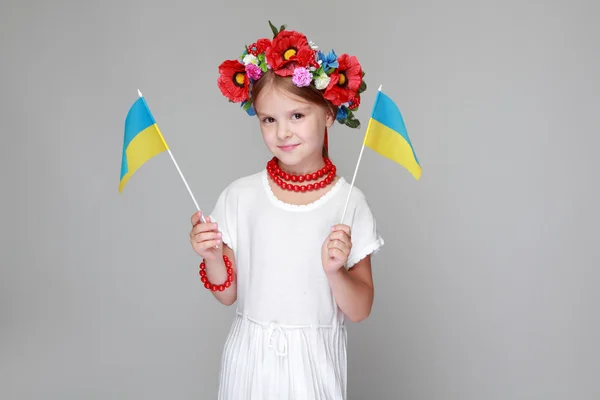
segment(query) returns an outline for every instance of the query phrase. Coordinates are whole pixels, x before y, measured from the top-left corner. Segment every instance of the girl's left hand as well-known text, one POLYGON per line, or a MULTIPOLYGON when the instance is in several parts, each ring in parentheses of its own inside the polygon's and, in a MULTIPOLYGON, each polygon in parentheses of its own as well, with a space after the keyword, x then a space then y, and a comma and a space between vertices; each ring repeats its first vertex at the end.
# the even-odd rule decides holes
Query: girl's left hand
POLYGON ((340 224, 332 227, 332 232, 326 239, 322 247, 322 261, 323 267, 326 273, 335 272, 346 264, 352 247, 350 227, 348 225, 340 224))

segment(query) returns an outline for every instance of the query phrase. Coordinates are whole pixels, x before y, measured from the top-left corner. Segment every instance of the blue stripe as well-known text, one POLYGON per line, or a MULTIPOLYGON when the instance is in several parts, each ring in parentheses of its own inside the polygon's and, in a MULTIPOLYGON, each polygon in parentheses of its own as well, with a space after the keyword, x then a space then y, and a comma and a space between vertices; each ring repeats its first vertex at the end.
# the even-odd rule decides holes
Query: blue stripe
POLYGON ((371 117, 375 120, 395 131, 403 137, 413 150, 413 153, 418 164, 418 160, 414 151, 414 149, 407 132, 402 115, 398 107, 392 99, 384 93, 380 91, 378 91, 371 117))
POLYGON ((145 129, 155 123, 155 120, 150 111, 143 97, 139 97, 132 105, 127 115, 125 123, 124 140, 122 159, 121 175, 121 179, 127 174, 128 168, 126 154, 126 150, 133 138, 145 129))
POLYGON ((126 148, 133 138, 139 133, 156 122, 146 104, 145 100, 141 96, 131 107, 126 118, 125 125, 125 135, 124 139, 125 147, 126 148))

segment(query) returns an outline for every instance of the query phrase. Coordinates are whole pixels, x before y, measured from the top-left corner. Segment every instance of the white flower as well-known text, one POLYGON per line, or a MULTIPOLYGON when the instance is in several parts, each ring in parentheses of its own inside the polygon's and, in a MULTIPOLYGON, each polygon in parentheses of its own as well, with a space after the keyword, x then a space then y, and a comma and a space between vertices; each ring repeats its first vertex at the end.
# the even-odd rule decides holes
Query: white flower
POLYGON ((319 48, 313 41, 309 41, 309 45, 313 50, 317 50, 319 48))
POLYGON ((258 61, 257 57, 251 54, 248 54, 244 56, 243 61, 244 65, 252 64, 257 65, 258 65, 258 61))
POLYGON ((330 81, 330 77, 326 74, 324 73, 319 74, 314 80, 315 87, 319 90, 321 90, 325 89, 328 85, 330 81))

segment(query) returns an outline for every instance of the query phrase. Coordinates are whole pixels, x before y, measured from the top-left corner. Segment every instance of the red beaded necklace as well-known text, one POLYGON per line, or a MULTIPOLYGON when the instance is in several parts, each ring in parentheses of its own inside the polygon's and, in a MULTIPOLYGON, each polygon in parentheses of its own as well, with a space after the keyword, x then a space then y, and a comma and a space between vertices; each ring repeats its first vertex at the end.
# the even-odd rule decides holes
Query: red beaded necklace
POLYGON ((332 183, 336 175, 336 167, 329 158, 324 157, 325 166, 316 172, 300 175, 289 174, 283 171, 278 165, 276 156, 267 162, 267 171, 272 180, 282 189, 297 192, 305 192, 324 188, 331 183, 332 183), (299 182, 308 182, 315 181, 321 178, 326 175, 326 178, 318 182, 299 185, 286 182, 284 181, 299 182))

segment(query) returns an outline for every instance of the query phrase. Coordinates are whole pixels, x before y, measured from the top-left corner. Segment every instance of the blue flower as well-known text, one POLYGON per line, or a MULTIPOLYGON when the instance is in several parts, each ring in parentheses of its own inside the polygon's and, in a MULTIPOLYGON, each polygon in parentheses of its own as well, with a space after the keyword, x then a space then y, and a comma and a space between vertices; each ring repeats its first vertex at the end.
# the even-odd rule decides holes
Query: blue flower
MULTIPOLYGON (((253 105, 250 105, 250 106, 246 111, 249 116, 255 116, 256 114, 253 105)), ((247 102, 247 100, 241 103, 241 104, 242 109, 247 102)))
POLYGON ((341 121, 346 119, 348 116, 348 111, 346 106, 342 106, 338 108, 336 119, 341 122, 341 121))
POLYGON ((335 50, 332 50, 326 55, 320 51, 318 53, 318 58, 321 62, 322 60, 322 65, 325 71, 326 71, 331 68, 336 68, 340 65, 337 61, 337 56, 334 51, 335 50))

